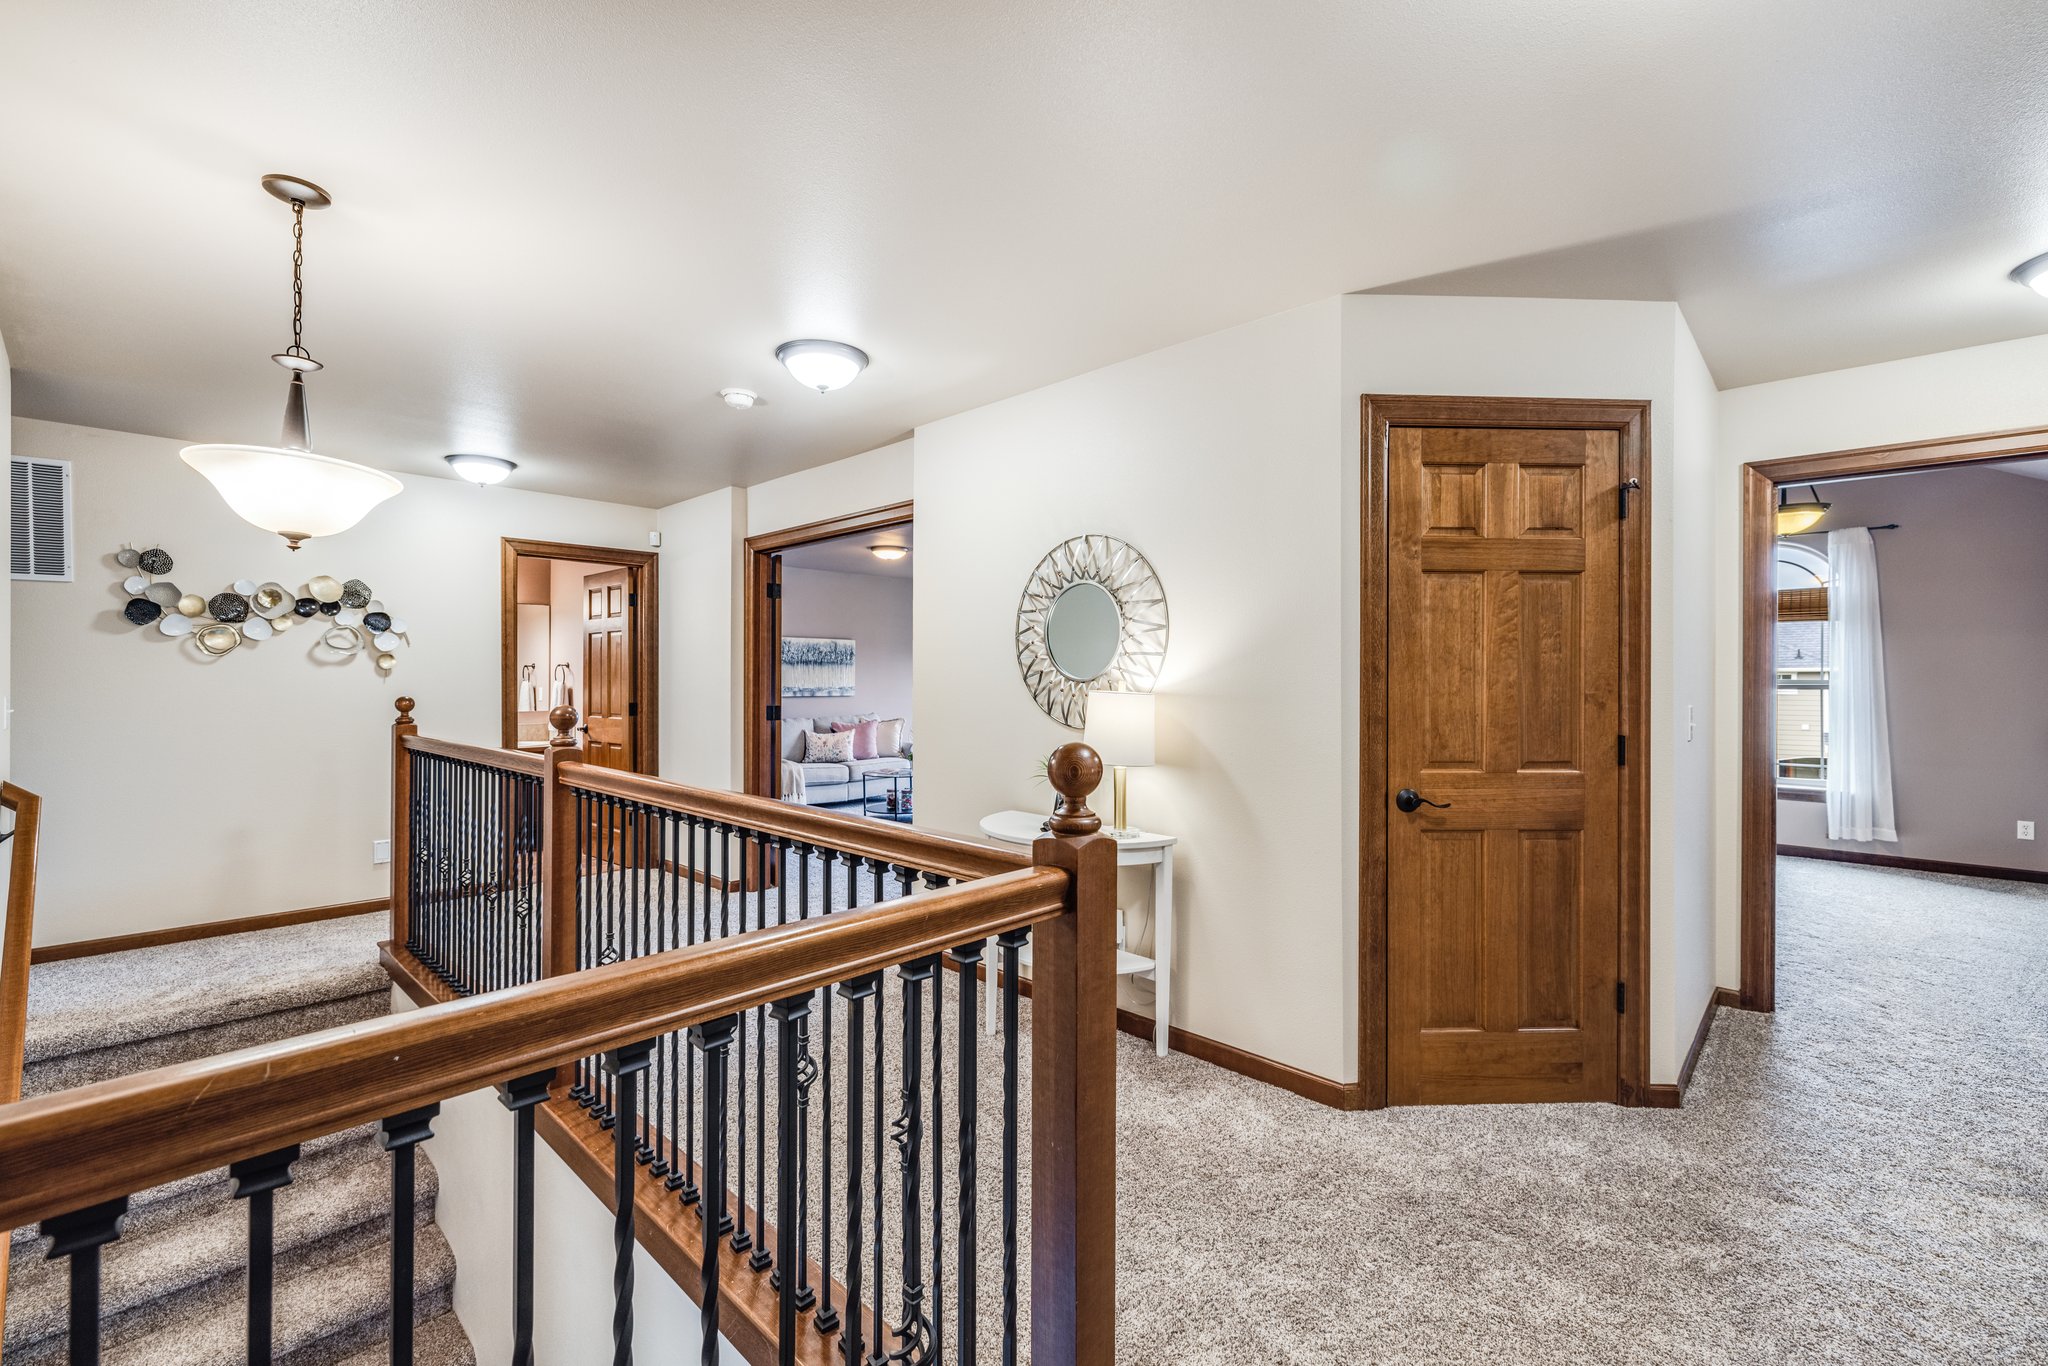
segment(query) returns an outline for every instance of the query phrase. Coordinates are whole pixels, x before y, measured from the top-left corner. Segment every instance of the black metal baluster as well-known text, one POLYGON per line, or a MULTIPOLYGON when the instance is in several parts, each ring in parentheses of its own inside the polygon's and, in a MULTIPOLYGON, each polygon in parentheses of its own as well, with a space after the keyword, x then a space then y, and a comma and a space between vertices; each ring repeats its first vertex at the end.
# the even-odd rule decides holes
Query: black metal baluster
POLYGON ((976 1318, 978 1310, 976 1277, 978 1226, 976 1201, 978 1172, 977 1149, 979 1014, 976 1001, 985 940, 977 940, 954 948, 949 955, 958 967, 956 975, 959 984, 957 1054, 959 1121, 958 1207, 959 1213, 957 1292, 959 1366, 974 1366, 976 1355, 976 1318))
MULTIPOLYGON (((685 1049, 683 1084, 684 1113, 681 1128, 682 1150, 677 1171, 669 1179, 679 1190, 680 1202, 687 1206, 700 1198, 695 1176, 695 1150, 693 1136, 696 1114, 696 1049, 685 1049)), ((697 920, 700 898, 707 918, 709 903, 708 890, 699 896, 697 841, 699 822, 695 816, 686 816, 684 827, 685 850, 684 889, 686 897, 684 932, 686 946, 698 943, 697 920)), ((707 849, 703 865, 708 869, 709 858, 707 849)))
POLYGON ((233 1163, 229 1169, 232 1198, 249 1200, 248 1248, 247 1359, 251 1366, 269 1366, 273 1345, 275 1191, 292 1183, 291 1167, 301 1155, 297 1144, 286 1148, 233 1163))
POLYGON ((901 1235, 901 1310, 895 1331, 898 1348, 889 1358, 910 1365, 925 1361, 932 1329, 924 1307, 921 1187, 923 1147, 922 1070, 924 990, 938 968, 936 956, 904 964, 898 971, 903 1003, 901 1054, 901 1110, 891 1130, 898 1152, 901 1235))
POLYGON ((1022 929, 1005 932, 996 939, 1001 956, 1003 1049, 1002 1204, 1002 1366, 1015 1366, 1017 1355, 1017 1233, 1019 1158, 1018 1137, 1019 1081, 1019 950, 1028 940, 1030 931, 1022 929))
MULTIPOLYGON (((939 1366, 944 1358, 944 1249, 945 1213, 944 1160, 945 1147, 943 1069, 944 976, 935 976, 931 1008, 932 1047, 931 1052, 931 1176, 932 1188, 930 1288, 931 1293, 929 1366, 939 1366)), ((940 960, 936 954, 931 958, 936 970, 940 960)))
POLYGON ((691 1043, 704 1054, 705 1097, 704 1182, 701 1306, 701 1366, 718 1366, 720 1231, 727 1198, 724 1167, 727 1143, 725 1104, 729 1047, 738 1023, 737 1015, 729 1015, 690 1027, 691 1043))
POLYGON ((634 1208, 636 1159, 633 1117, 637 1103, 639 1077, 650 1065, 652 1042, 642 1042, 610 1051, 605 1056, 605 1068, 612 1076, 619 1121, 614 1130, 614 1267, 613 1366, 629 1366, 632 1360, 635 1224, 634 1208))
POLYGON ((101 1352, 100 1297, 101 1247, 120 1238, 130 1199, 125 1196, 44 1220, 39 1227, 40 1235, 51 1240, 45 1259, 69 1258, 69 1360, 72 1366, 97 1366, 101 1352))
MULTIPOLYGON (((735 1252, 749 1251, 753 1245, 753 1237, 747 1226, 748 1154, 748 1014, 743 1010, 739 1016, 737 1043, 737 1124, 736 1128, 737 1180, 730 1245, 735 1252)), ((741 830, 739 851, 740 873, 740 934, 747 930, 751 831, 741 830)))
MULTIPOLYGON (((819 1332, 829 1334, 839 1327, 839 1316, 833 1305, 832 1249, 833 1201, 832 1161, 834 1152, 832 1082, 834 1067, 832 1039, 835 991, 828 989, 823 994, 821 1141, 821 1259, 821 1305, 813 1320, 819 1332)), ((821 854, 821 915, 829 911, 832 874, 835 858, 831 850, 823 850, 821 854)), ((805 856, 805 888, 808 895, 809 881, 808 861, 812 852, 807 845, 805 856)))
POLYGON ((393 1192, 390 1357, 391 1366, 412 1366, 414 1343, 415 1281, 415 1237, 416 1145, 432 1136, 430 1123, 438 1113, 439 1104, 432 1104, 388 1118, 380 1123, 380 1144, 392 1154, 393 1192))
POLYGON ((884 1084, 886 1056, 886 994, 878 990, 874 998, 874 1024, 871 1090, 872 1114, 870 1120, 873 1149, 871 1164, 873 1213, 870 1244, 874 1289, 871 1297, 875 1307, 875 1338, 869 1358, 873 1366, 881 1366, 886 1360, 885 1330, 884 1227, 885 1137, 884 1084))
POLYGON ((847 1051, 849 1062, 848 1099, 847 1267, 844 1336, 845 1357, 850 1366, 863 1366, 862 1273, 863 1201, 862 1197, 864 1124, 865 1009, 868 999, 879 999, 880 973, 872 973, 841 984, 837 991, 848 1003, 847 1051))
POLYGON ((778 1360, 783 1366, 794 1366, 797 1325, 799 1310, 796 1275, 798 1230, 803 1218, 799 1202, 798 1155, 800 1031, 812 1008, 809 993, 775 1003, 770 1012, 777 1026, 778 1088, 777 1164, 777 1228, 778 1360))
POLYGON ((514 1335, 512 1366, 531 1366, 533 1355, 535 1256, 535 1109, 547 1099, 554 1073, 550 1069, 496 1085, 501 1102, 514 1116, 514 1335))
MULTIPOLYGON (((754 1013, 758 1056, 755 1071, 755 1166, 757 1181, 755 1248, 749 1264, 756 1273, 767 1269, 774 1263, 766 1235, 767 1181, 765 1117, 767 1059, 768 1051, 765 1008, 756 1006, 754 1013)), ((758 869, 756 885, 754 928, 764 928, 767 922, 770 839, 764 835, 756 838, 755 845, 758 869)))

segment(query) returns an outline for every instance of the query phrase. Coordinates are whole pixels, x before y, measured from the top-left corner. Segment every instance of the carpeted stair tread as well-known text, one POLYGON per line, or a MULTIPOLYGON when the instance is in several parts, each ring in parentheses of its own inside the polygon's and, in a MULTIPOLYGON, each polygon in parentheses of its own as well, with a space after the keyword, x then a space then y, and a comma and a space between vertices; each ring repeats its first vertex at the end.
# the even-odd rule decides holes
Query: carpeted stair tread
POLYGON ((25 1067, 23 1074, 24 1097, 33 1097, 79 1086, 374 1019, 389 1012, 389 983, 382 989, 231 1020, 194 1029, 49 1057, 25 1067))
MULTIPOLYGON (((474 1348, 456 1315, 451 1311, 417 1327, 415 1332, 414 1355, 415 1366, 475 1366, 477 1358, 474 1348)), ((389 1366, 388 1333, 376 1343, 345 1358, 338 1366, 389 1366)))
MULTIPOLYGON (((130 1229, 104 1252, 101 1320, 110 1343, 189 1317, 216 1298, 224 1284, 239 1296, 246 1270, 248 1210, 230 1197, 224 1179, 214 1189, 217 1200, 187 1208, 150 1230, 130 1229)), ((389 1246, 390 1158, 373 1145, 351 1144, 339 1150, 339 1163, 313 1163, 276 1197, 275 1257, 279 1278, 318 1273, 320 1267, 369 1248, 389 1246)), ((9 1289, 7 1336, 9 1362, 18 1350, 34 1357, 49 1339, 63 1337, 68 1299, 67 1264, 35 1255, 19 1264, 9 1289)), ((421 1157, 414 1210, 416 1224, 430 1224, 439 1181, 431 1163, 421 1157)))
POLYGON ((366 915, 40 964, 31 969, 25 1059, 30 1064, 73 1053, 89 1052, 388 990, 389 982, 374 953, 385 919, 379 912, 366 915))
MULTIPOLYGON (((389 1342, 389 1246, 380 1242, 333 1262, 278 1278, 274 1301, 274 1361, 277 1366, 329 1366, 389 1342)), ((103 1366, 233 1366, 246 1360, 246 1304, 244 1279, 238 1276, 218 1282, 205 1305, 149 1332, 122 1339, 103 1353, 103 1366)), ((455 1265, 452 1252, 437 1226, 421 1225, 416 1246, 414 1322, 428 1323, 451 1317, 455 1265)), ((474 1360, 471 1354, 453 1361, 474 1360)))

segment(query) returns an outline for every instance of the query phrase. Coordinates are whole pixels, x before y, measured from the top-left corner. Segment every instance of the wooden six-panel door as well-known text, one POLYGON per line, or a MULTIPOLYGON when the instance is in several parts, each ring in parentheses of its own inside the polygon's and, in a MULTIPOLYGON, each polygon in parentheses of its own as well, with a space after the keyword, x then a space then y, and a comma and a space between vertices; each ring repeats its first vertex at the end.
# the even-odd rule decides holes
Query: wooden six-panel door
POLYGON ((635 655, 633 645, 633 594, 631 569, 620 568, 587 575, 583 581, 584 609, 583 701, 584 759, 590 763, 626 771, 635 771, 635 655))
POLYGON ((1621 917, 1621 590, 1620 439, 1615 430, 1395 425, 1387 432, 1386 767, 1386 862, 1387 1102, 1394 1104, 1609 1100, 1616 1099, 1621 917), (1396 802, 1403 788, 1433 803, 1404 812, 1396 802))

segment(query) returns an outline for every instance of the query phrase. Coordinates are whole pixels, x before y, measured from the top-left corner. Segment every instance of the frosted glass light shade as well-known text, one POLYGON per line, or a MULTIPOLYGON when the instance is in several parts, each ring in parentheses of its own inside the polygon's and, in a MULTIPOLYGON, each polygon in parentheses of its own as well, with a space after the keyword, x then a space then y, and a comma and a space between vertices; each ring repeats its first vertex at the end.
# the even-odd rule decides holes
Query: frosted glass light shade
POLYGON ((357 464, 301 450, 238 444, 210 444, 185 447, 180 453, 185 462, 208 479, 235 513, 254 526, 284 537, 294 548, 304 539, 337 534, 353 527, 376 505, 402 491, 402 482, 389 474, 357 464))
POLYGON ((865 352, 848 344, 829 340, 808 339, 786 342, 777 348, 776 357, 795 379, 809 387, 825 392, 838 389, 852 382, 868 365, 869 359, 865 352))
POLYGON ((1123 691, 1089 691, 1084 732, 1085 742, 1096 750, 1104 764, 1113 767, 1146 767, 1155 764, 1155 707, 1153 694, 1123 691))

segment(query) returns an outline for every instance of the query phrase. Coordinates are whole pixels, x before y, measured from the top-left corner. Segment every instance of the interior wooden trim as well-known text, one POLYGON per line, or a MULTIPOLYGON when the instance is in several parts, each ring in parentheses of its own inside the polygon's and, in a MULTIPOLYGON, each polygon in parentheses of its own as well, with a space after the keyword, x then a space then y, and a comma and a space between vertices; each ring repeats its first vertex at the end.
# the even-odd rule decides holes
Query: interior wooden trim
POLYGON ((659 661, 659 552, 508 537, 501 539, 501 672, 500 685, 501 747, 507 750, 517 750, 517 712, 516 705, 517 561, 520 556, 589 562, 629 570, 635 602, 633 628, 637 714, 634 735, 636 772, 651 774, 659 772, 660 710, 659 661))
POLYGON ((742 729, 743 742, 742 791, 771 798, 779 796, 779 765, 771 759, 768 746, 766 708, 780 703, 781 699, 770 695, 779 643, 769 638, 767 614, 761 611, 771 570, 770 556, 788 549, 853 534, 909 524, 914 521, 914 502, 907 501, 746 537, 744 562, 742 729))
POLYGON ((1650 521, 1649 401, 1374 395, 1361 396, 1361 499, 1359 905, 1358 1107, 1375 1110, 1387 1104, 1387 988, 1386 821, 1387 613, 1389 530, 1387 516, 1388 435, 1393 426, 1463 426, 1601 428, 1619 433, 1621 477, 1641 480, 1641 497, 1621 530, 1621 712, 1624 735, 1640 736, 1622 776, 1620 860, 1621 934, 1618 963, 1632 1003, 1619 1028, 1617 1103, 1659 1104, 1648 1083, 1650 992, 1647 875, 1649 845, 1650 521))
POLYGON ((470 746, 415 734, 404 735, 400 741, 403 748, 412 752, 426 753, 508 771, 521 772, 539 779, 545 772, 544 753, 470 746))
POLYGON ((61 961, 304 924, 378 912, 389 909, 389 899, 385 897, 171 927, 164 929, 35 947, 31 961, 37 964, 61 961))
POLYGON ((1684 1094, 1689 1089, 1698 1060, 1709 1036, 1718 1011, 1722 1006, 1739 1007, 1739 994, 1730 989, 1717 987, 1709 998, 1675 1084, 1652 1084, 1646 1088, 1642 1104, 1648 1108, 1681 1108, 1684 1094))
POLYGON ((1872 852, 1786 845, 1780 844, 1775 849, 1776 855, 1859 865, 1986 879, 2048 884, 2048 871, 1934 860, 1872 852))
POLYGON ((2048 449, 2048 426, 1922 440, 1750 462, 1741 470, 1742 666, 1740 918, 1741 930, 1741 1005, 1749 1010, 1772 1010, 1775 1002, 1776 782, 1772 729, 1775 700, 1773 659, 1776 599, 1773 565, 1776 487, 1854 476, 1928 469, 2037 455, 2048 449))
MULTIPOLYGON (((10 872, 4 919, 0 921, 0 1105, 20 1098, 25 1052, 28 994, 39 847, 41 797, 10 782, 0 781, 0 807, 12 811, 15 818, 8 850, 10 872)), ((10 1245, 0 1241, 0 1335, 4 1335, 10 1256, 10 1245)))

